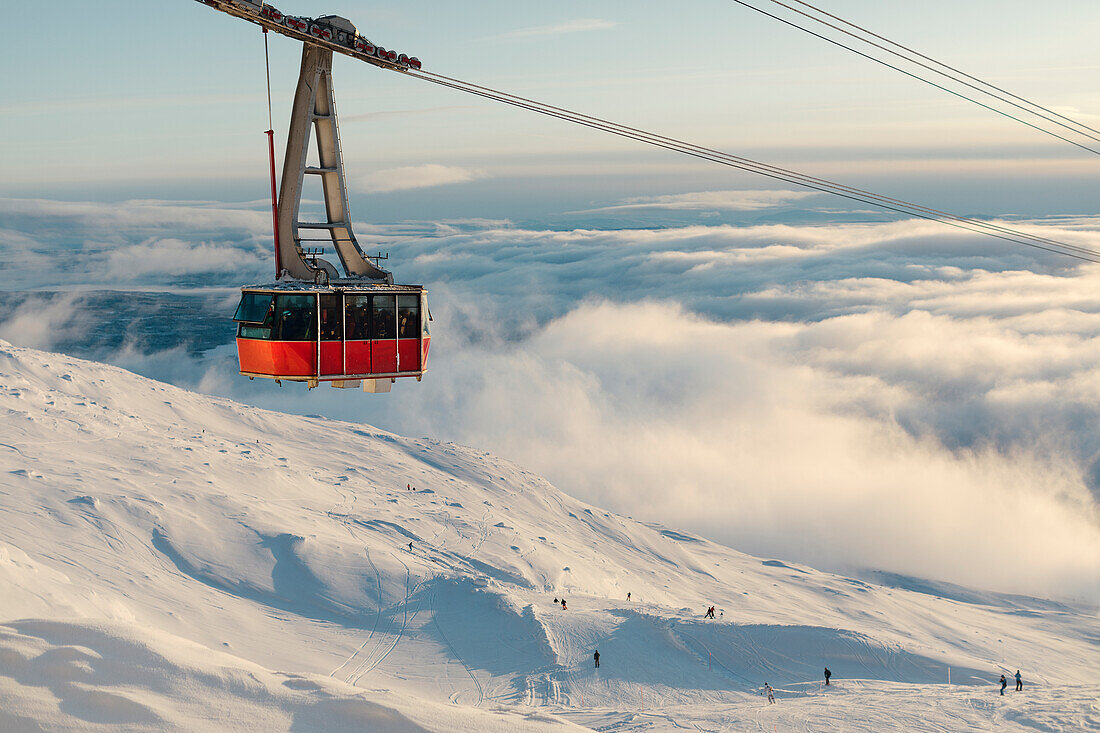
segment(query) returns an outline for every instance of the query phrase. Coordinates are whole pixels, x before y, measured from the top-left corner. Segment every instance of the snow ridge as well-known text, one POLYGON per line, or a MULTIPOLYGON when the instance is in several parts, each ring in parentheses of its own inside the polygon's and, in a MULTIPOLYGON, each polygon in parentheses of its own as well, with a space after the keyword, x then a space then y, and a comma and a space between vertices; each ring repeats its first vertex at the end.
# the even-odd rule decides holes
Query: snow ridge
POLYGON ((876 584, 746 555, 683 532, 633 521, 572 499, 542 479, 502 459, 459 445, 402 437, 362 425, 274 413, 173 388, 112 367, 0 343, 0 510, 0 730, 227 730, 533 730, 586 726, 614 730, 777 726, 815 731, 830 721, 849 730, 920 730, 929 720, 949 729, 1079 730, 1100 727, 1100 627, 1095 609, 960 589, 948 593, 894 576, 876 584), (1028 695, 996 696, 993 681, 1024 667, 1028 695), (765 706, 757 693, 766 680, 776 687, 781 705, 765 706), (828 690, 817 680, 826 663, 838 676, 828 690), (721 610, 715 621, 700 618, 709 604, 721 610), (598 671, 590 659, 596 647, 603 657, 598 671))

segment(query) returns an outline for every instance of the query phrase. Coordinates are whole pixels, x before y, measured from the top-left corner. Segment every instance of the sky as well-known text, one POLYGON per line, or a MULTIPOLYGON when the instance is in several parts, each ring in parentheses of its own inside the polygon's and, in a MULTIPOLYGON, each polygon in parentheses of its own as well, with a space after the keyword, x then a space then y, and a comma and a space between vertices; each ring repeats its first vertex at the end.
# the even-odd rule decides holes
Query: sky
MULTIPOLYGON (((267 407, 372 423, 386 429, 482 447, 540 472, 573 496, 646 520, 692 529, 743 550, 833 568, 874 567, 1003 590, 1097 600, 1100 571, 1100 401, 1100 271, 1096 266, 897 216, 502 107, 339 58, 334 72, 356 232, 366 249, 388 250, 398 281, 425 283, 434 314, 433 353, 424 383, 397 385, 390 395, 351 399, 333 390, 281 389, 237 376, 229 317, 240 286, 270 277, 263 50, 259 29, 193 2, 60 4, 54 41, 21 34, 4 49, 16 71, 0 81, 0 262, 0 339, 102 359, 177 384, 267 407)), ((1090 155, 822 43, 732 3, 594 4, 300 2, 287 12, 346 15, 379 45, 420 56, 426 69, 962 214, 995 217, 1080 246, 1100 247, 1095 202, 1097 163, 1090 155)), ((827 9, 1085 122, 1097 123, 1095 39, 1100 9, 1086 3, 927 2, 918 6, 831 0, 827 9)), ((275 132, 283 136, 300 52, 289 39, 271 38, 275 132)))
MULTIPOLYGON (((376 2, 300 0, 284 9, 306 15, 344 14, 375 42, 420 56, 427 69, 673 136, 867 186, 889 185, 892 193, 921 193, 931 205, 962 200, 972 211, 1015 211, 1038 195, 1046 207, 1079 214, 1091 201, 1080 187, 1067 187, 1055 197, 1042 197, 1051 180, 1094 180, 1094 167, 1082 152, 727 1, 689 0, 676 5, 636 3, 376 2)), ((191 1, 78 3, 65 0, 51 5, 65 22, 52 25, 49 44, 35 34, 19 34, 4 45, 13 70, 1 83, 3 194, 118 197, 142 193, 161 199, 213 190, 226 197, 245 188, 260 198, 266 186, 264 61, 260 29, 191 1)), ((407 166, 445 165, 524 187, 530 199, 548 177, 582 178, 587 189, 638 178, 639 165, 649 173, 633 186, 654 188, 655 179, 712 172, 706 165, 393 74, 347 59, 337 59, 335 71, 347 158, 365 177, 407 166)), ((1100 14, 1092 2, 1063 1, 1051 6, 983 0, 962 4, 936 0, 916 5, 833 0, 828 9, 1052 108, 1088 118, 1098 108, 1094 41, 1100 14)), ((297 42, 271 38, 276 130, 283 134, 300 54, 297 42)), ((40 24, 32 5, 14 7, 15 23, 40 24)))

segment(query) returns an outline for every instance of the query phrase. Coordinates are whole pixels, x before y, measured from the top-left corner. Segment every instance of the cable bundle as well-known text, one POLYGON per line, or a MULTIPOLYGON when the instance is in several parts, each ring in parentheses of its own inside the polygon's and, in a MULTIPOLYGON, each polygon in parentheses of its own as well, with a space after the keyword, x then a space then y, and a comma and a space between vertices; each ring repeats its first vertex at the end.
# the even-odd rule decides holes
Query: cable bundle
POLYGON ((960 216, 768 164, 612 122, 431 72, 410 70, 403 73, 429 82, 627 138, 789 183, 923 219, 940 222, 958 228, 1034 248, 1092 262, 1100 262, 1100 252, 993 223, 960 216))
MULTIPOLYGON (((855 24, 801 0, 790 0, 816 13, 806 12, 779 0, 768 0, 773 3, 819 24, 1002 103, 1054 125, 1077 136, 1100 143, 1100 131, 1017 95, 855 24), (834 20, 853 30, 848 30, 825 19, 834 20)), ((1034 123, 980 101, 960 91, 954 90, 914 72, 909 71, 782 17, 743 0, 731 0, 736 3, 891 69, 1048 135, 1100 156, 1100 150, 1034 123)))

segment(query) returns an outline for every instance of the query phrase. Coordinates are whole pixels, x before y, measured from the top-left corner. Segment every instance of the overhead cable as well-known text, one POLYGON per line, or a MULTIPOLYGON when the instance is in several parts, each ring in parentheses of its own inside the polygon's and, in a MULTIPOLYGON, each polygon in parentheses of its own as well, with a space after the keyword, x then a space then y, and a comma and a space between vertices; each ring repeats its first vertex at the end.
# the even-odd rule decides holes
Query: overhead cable
MULTIPOLYGON (((937 60, 906 46, 891 40, 868 29, 858 25, 801 0, 791 0, 798 4, 864 33, 949 71, 976 82, 997 92, 1063 120, 1073 125, 1093 133, 1100 134, 1099 130, 1027 99, 981 79, 943 62, 937 60)), ((771 0, 777 4, 789 7, 776 0, 771 0)), ((806 15, 816 20, 814 16, 806 15)))
MULTIPOLYGON (((807 28, 795 22, 741 0, 731 1, 837 46, 852 52, 860 56, 979 106, 1038 131, 1100 156, 1100 150, 1066 137, 1053 131, 1027 121, 1010 113, 987 104, 950 88, 859 50, 853 47, 807 28)), ((1100 137, 1074 130, 1078 134, 1100 141, 1100 137)), ((987 95, 991 93, 978 89, 987 95)), ((1025 110, 1032 114, 1038 114, 1029 110, 1025 110)), ((1065 127, 1063 123, 1056 123, 1065 127)), ((1045 116, 1039 116, 1049 120, 1045 116)))
POLYGON ((789 183, 923 219, 941 222, 958 228, 1027 246, 1092 262, 1100 262, 1100 252, 993 223, 964 217, 815 177, 656 134, 456 79, 430 72, 408 70, 406 74, 429 82, 620 136, 702 159, 762 175, 789 183))

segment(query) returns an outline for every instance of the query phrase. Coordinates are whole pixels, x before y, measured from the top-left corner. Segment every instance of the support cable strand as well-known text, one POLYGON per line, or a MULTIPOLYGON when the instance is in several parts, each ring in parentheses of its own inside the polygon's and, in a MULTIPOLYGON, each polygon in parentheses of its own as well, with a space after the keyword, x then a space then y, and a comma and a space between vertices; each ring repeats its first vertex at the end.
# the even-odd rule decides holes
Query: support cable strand
POLYGON ((268 108, 269 116, 269 128, 265 133, 268 139, 268 149, 270 188, 272 214, 275 274, 277 279, 282 276, 282 261, 281 240, 279 231, 278 200, 276 177, 276 166, 271 95, 270 68, 268 45, 268 30, 266 25, 263 29, 268 108))
MULTIPOLYGON (((419 72, 423 75, 428 75, 467 87, 508 98, 498 101, 519 100, 526 108, 538 111, 537 107, 549 109, 567 116, 562 119, 574 117, 602 125, 618 128, 642 136, 684 147, 747 165, 755 166, 785 175, 793 176, 808 181, 886 202, 915 208, 938 217, 953 218, 953 214, 892 198, 785 169, 670 138, 539 102, 448 77, 428 72, 419 72)), ((1040 241, 1044 241, 1052 245, 1078 249, 1090 254, 1100 254, 1091 250, 1033 235, 1024 235, 1011 229, 987 222, 972 220, 974 224, 1028 237, 1040 241)))
POLYGON ((904 45, 891 40, 868 29, 846 20, 802 0, 790 0, 815 11, 820 14, 833 19, 843 24, 860 31, 902 50, 992 89, 1000 93, 1043 111, 1079 127, 1094 133, 1100 134, 1100 130, 1080 122, 981 79, 943 62, 937 60, 904 45))
POLYGON ((557 113, 504 98, 487 91, 481 91, 442 81, 427 79, 436 83, 576 123, 693 156, 799 185, 816 190, 833 194, 886 209, 944 223, 974 232, 985 234, 1009 241, 1094 262, 1100 262, 1100 252, 1028 234, 997 225, 944 213, 938 214, 917 205, 899 201, 897 207, 883 202, 889 200, 871 193, 856 194, 844 192, 845 187, 820 179, 821 185, 808 184, 809 178, 793 172, 788 174, 776 173, 767 166, 743 159, 743 163, 733 162, 718 155, 711 155, 686 145, 659 142, 643 133, 631 133, 625 128, 616 129, 610 124, 604 125, 564 113, 557 113), (1053 247, 1042 246, 1034 242, 1049 242, 1053 247), (1075 250, 1087 256, 1081 256, 1065 250, 1075 250), (1007 236, 994 233, 998 231, 1006 232, 1007 236))
MULTIPOLYGON (((1011 106, 1038 117, 1079 135, 1100 142, 1100 131, 1093 131, 1099 134, 1093 134, 1084 130, 1077 129, 1065 123, 1013 101, 1000 94, 989 91, 947 72, 941 70, 878 43, 867 39, 784 3, 780 0, 769 0, 773 3, 837 31, 930 71, 1011 106)), ((1051 112, 1045 108, 1009 93, 1005 92, 1009 96, 1019 99, 1031 106, 1047 112, 1051 112)), ((956 72, 987 86, 994 86, 962 72, 956 72)), ((1086 125, 1069 120, 1073 124, 1089 129, 1086 125)), ((928 59, 934 63, 949 69, 945 64, 941 64, 933 59, 928 59)), ((928 58, 916 52, 911 52, 923 58, 928 58)), ((924 81, 929 81, 921 77, 917 77, 924 81)), ((1055 113, 1051 113, 1058 117, 1063 117, 1055 113)), ((890 43, 894 43, 887 39, 883 39, 890 43)), ((872 33, 876 38, 882 38, 872 33)), ((904 48, 898 44, 893 45, 904 48)))
POLYGON ((430 72, 410 72, 410 75, 437 84, 621 136, 714 162, 767 176, 779 180, 924 219, 938 221, 974 232, 1090 261, 1100 261, 1100 252, 1087 248, 1031 234, 1000 225, 959 216, 781 168, 724 153, 556 107, 430 72))
MULTIPOLYGON (((965 100, 1038 131, 1061 140, 1089 152, 1100 155, 1100 149, 1094 148, 1027 121, 954 90, 930 80, 836 40, 828 37, 742 0, 731 1, 807 33, 832 44, 850 51, 860 56, 965 100)), ((1074 131, 1083 135, 1087 134, 1074 131)))
POLYGON ((268 30, 264 26, 263 31, 265 58, 265 64, 267 87, 267 97, 269 117, 269 130, 273 130, 272 102, 270 72, 270 67, 268 45, 268 30))

